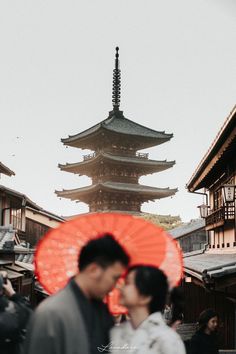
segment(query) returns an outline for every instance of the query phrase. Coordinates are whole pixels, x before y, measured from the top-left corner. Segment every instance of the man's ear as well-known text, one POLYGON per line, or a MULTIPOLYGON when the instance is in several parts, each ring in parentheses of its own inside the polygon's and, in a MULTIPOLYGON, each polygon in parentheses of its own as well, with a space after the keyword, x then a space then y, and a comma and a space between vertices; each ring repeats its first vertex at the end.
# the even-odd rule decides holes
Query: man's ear
POLYGON ((100 276, 102 272, 102 268, 96 263, 92 263, 90 264, 85 268, 87 268, 86 270, 90 277, 95 279, 96 278, 100 276))

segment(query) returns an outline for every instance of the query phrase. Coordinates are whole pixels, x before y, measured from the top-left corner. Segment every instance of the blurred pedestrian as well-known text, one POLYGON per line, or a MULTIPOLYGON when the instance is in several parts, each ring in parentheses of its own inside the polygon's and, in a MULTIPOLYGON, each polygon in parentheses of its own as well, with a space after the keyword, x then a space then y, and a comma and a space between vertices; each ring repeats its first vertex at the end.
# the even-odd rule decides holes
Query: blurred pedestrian
POLYGON ((25 337, 25 330, 30 316, 32 311, 31 310, 28 301, 23 297, 15 292, 10 281, 7 277, 7 272, 1 270, 0 275, 0 354, 19 354, 25 337))
POLYGON ((178 330, 179 325, 183 323, 184 318, 183 314, 184 304, 184 298, 183 289, 180 287, 174 287, 171 292, 170 294, 171 310, 171 318, 168 324, 175 330, 178 330))
POLYGON ((149 266, 134 266, 129 268, 124 287, 121 290, 121 304, 127 307, 129 312, 130 320, 123 323, 111 330, 111 341, 109 347, 112 353, 120 354, 126 351, 130 353, 141 354, 185 354, 185 350, 183 342, 177 333, 165 323, 162 313, 165 307, 168 289, 168 283, 167 278, 162 271, 155 267, 149 266))
POLYGON ((218 343, 217 332, 219 317, 215 310, 211 309, 207 309, 202 312, 199 317, 198 322, 198 330, 193 336, 188 344, 189 350, 188 348, 188 353, 193 354, 219 354, 219 348, 218 343))
POLYGON ((48 298, 41 303, 36 310, 29 325, 29 332, 26 339, 25 354, 94 354, 99 352, 98 347, 109 344, 109 331, 114 323, 106 305, 102 300, 112 289, 126 268, 129 262, 129 257, 117 241, 111 235, 107 234, 101 237, 89 241, 81 250, 78 263, 78 272, 75 277, 70 280, 67 286, 56 294, 48 298))

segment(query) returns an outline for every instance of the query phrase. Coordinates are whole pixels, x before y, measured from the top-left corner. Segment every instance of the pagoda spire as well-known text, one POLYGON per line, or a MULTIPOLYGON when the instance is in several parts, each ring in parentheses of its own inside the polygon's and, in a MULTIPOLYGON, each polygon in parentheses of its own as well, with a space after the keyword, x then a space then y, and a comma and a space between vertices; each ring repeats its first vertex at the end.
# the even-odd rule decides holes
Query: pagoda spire
POLYGON ((116 47, 115 64, 115 68, 113 71, 113 84, 112 97, 113 111, 119 111, 120 102, 121 84, 121 72, 119 66, 119 47, 116 47))

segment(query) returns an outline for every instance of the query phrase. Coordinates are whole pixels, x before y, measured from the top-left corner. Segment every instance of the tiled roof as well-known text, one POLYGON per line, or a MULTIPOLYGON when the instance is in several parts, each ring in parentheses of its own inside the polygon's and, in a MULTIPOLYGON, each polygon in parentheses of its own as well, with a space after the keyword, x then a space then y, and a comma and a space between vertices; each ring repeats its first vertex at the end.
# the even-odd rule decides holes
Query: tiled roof
POLYGON ((36 213, 39 214, 46 216, 49 218, 51 218, 61 222, 65 221, 65 219, 64 218, 53 213, 41 208, 40 210, 35 210, 34 208, 28 207, 26 209, 36 213))
POLYGON ((32 206, 34 208, 38 210, 38 209, 42 209, 35 203, 29 199, 26 195, 2 185, 0 185, 0 190, 1 192, 5 192, 6 194, 11 195, 18 198, 22 200, 24 199, 26 201, 26 205, 28 206, 32 206))
POLYGON ((128 183, 109 182, 101 183, 80 188, 69 190, 56 191, 56 194, 60 197, 64 197, 69 198, 73 200, 79 200, 82 194, 92 193, 100 189, 103 190, 110 190, 124 192, 130 192, 144 194, 148 195, 154 199, 158 199, 174 195, 177 191, 177 189, 163 188, 157 188, 143 185, 128 183))
POLYGON ((151 160, 143 158, 131 156, 120 156, 108 153, 102 152, 89 159, 85 160, 81 162, 62 165, 63 164, 59 164, 59 168, 62 170, 75 173, 79 172, 80 168, 86 166, 93 164, 98 161, 106 159, 106 160, 110 160, 112 162, 116 162, 120 163, 120 162, 137 166, 142 166, 142 168, 147 167, 147 168, 151 168, 156 171, 162 171, 171 167, 175 164, 175 161, 168 161, 164 160, 160 161, 155 160, 151 160))
POLYGON ((221 277, 225 275, 236 273, 236 254, 217 254, 204 253, 200 254, 190 256, 184 257, 184 268, 187 273, 190 271, 197 273, 204 278, 217 278, 221 277))
POLYGON ((88 136, 98 131, 103 128, 103 129, 127 135, 133 135, 139 137, 143 137, 163 139, 166 141, 172 138, 174 134, 167 134, 163 131, 156 131, 134 122, 128 119, 123 116, 121 111, 115 113, 112 111, 107 119, 104 120, 90 128, 78 134, 69 137, 61 140, 65 144, 66 144, 88 136))
POLYGON ((21 262, 32 264, 33 263, 34 255, 31 251, 30 253, 23 253, 16 255, 16 261, 21 262))
POLYGON ((15 173, 2 163, 0 161, 0 173, 2 173, 9 176, 15 175, 15 173))
POLYGON ((5 226, 0 226, 0 249, 8 249, 5 247, 10 246, 12 246, 9 248, 13 249, 14 248, 14 244, 15 232, 12 228, 13 227, 5 226))
POLYGON ((33 272, 34 270, 34 265, 30 263, 20 262, 21 261, 16 261, 15 264, 25 269, 26 270, 33 272))
POLYGON ((0 191, 4 192, 9 195, 19 198, 21 200, 25 200, 26 202, 26 208, 32 211, 34 211, 34 210, 41 214, 46 216, 51 217, 59 221, 64 221, 63 217, 61 217, 53 213, 46 210, 39 206, 29 198, 26 195, 14 190, 2 185, 0 185, 0 191))
POLYGON ((193 219, 195 220, 191 220, 189 223, 185 223, 178 227, 173 229, 169 230, 169 234, 174 238, 179 238, 186 235, 203 228, 205 227, 205 220, 203 219, 193 219))

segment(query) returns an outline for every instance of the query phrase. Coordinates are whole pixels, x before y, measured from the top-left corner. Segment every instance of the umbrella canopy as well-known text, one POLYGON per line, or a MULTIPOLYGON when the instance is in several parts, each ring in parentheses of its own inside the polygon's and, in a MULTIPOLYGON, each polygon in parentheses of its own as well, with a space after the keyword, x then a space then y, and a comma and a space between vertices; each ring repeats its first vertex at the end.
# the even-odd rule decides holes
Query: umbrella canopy
MULTIPOLYGON (((106 233, 111 233, 131 257, 131 265, 140 264, 157 266, 168 276, 170 287, 177 286, 182 276, 182 253, 176 241, 161 228, 141 218, 125 214, 111 213, 95 213, 83 215, 63 223, 56 229, 50 230, 39 243, 35 255, 35 270, 39 280, 46 291, 51 294, 56 292, 65 286, 70 278, 78 272, 78 258, 81 248, 90 240, 98 237, 106 233)), ((111 309, 113 313, 122 313, 126 311, 115 311, 114 309, 117 304, 118 299, 117 288, 110 296, 111 309)))

